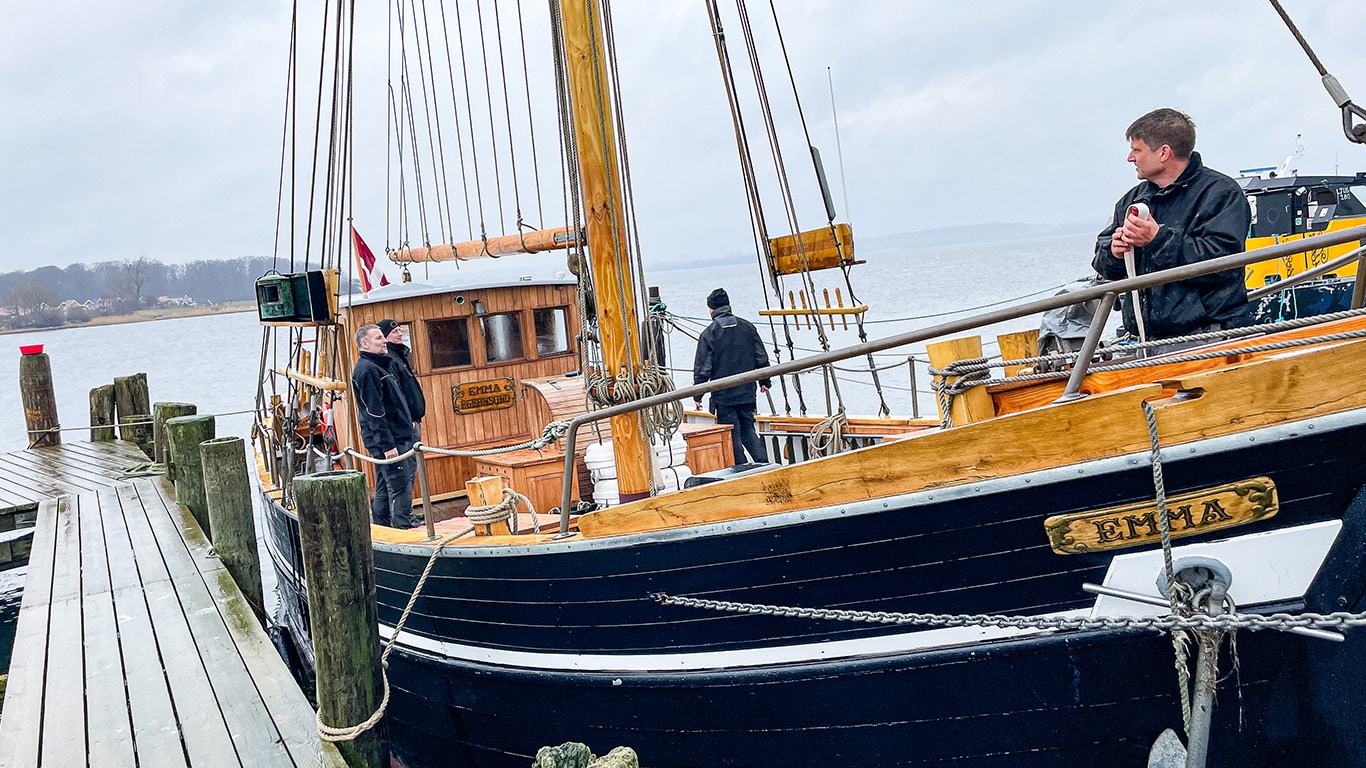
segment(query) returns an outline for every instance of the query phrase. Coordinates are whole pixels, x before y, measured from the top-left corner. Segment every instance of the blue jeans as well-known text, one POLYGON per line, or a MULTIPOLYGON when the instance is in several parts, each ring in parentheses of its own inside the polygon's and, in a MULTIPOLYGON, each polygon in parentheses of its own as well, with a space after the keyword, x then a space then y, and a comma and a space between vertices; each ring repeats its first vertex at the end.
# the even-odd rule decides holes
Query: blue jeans
MULTIPOLYGON (((412 514, 412 494, 416 471, 416 456, 412 456, 395 464, 375 465, 376 475, 375 494, 371 504, 372 520, 375 524, 397 528, 413 528, 416 523, 412 514)), ((401 455, 411 448, 411 444, 398 445, 398 450, 401 455)))
POLYGON ((755 404, 745 404, 741 405, 717 405, 715 411, 718 424, 732 424, 731 438, 736 466, 745 463, 745 453, 747 450, 753 462, 767 463, 768 459, 765 447, 757 433, 755 417, 757 408, 755 404))

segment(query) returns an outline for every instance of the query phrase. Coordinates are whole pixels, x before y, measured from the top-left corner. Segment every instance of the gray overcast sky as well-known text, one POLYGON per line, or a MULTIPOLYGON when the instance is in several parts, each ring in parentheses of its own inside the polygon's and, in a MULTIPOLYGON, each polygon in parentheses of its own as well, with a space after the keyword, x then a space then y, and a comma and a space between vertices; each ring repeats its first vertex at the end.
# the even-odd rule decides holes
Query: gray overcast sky
MULTIPOLYGON (((1122 132, 1131 119, 1156 106, 1173 105, 1193 115, 1206 163, 1227 172, 1281 163, 1302 133, 1301 171, 1350 173, 1366 168, 1366 149, 1343 139, 1338 114, 1311 64, 1268 3, 1257 0, 1153 0, 1143 3, 1083 2, 777 0, 814 144, 821 147, 843 218, 843 198, 825 70, 833 72, 849 205, 856 234, 864 237, 983 222, 1103 223, 1113 202, 1134 181, 1122 132)), ((286 2, 0 0, 0 271, 147 256, 169 262, 272 253, 290 11, 286 2)), ((618 0, 614 4, 637 202, 646 261, 751 250, 749 227, 710 29, 701 0, 618 0)), ((1366 4, 1355 0, 1282 0, 1323 62, 1359 103, 1366 103, 1366 4)), ((377 252, 384 244, 384 135, 358 135, 356 222, 377 252)), ((807 165, 790 153, 803 229, 821 224, 807 165)), ((383 51, 383 12, 362 21, 368 50, 383 51)), ((359 94, 357 110, 379 125, 385 102, 359 94)), ((787 91, 778 61, 768 85, 776 101, 787 91)), ((738 27, 727 26, 738 71, 743 67, 738 27)), ((779 111, 785 140, 799 135, 789 111, 779 111)), ((523 0, 530 17, 545 14, 542 2, 523 0)), ((761 1, 750 10, 758 21, 769 9, 761 1)), ((541 117, 553 115, 552 104, 537 104, 541 117)))

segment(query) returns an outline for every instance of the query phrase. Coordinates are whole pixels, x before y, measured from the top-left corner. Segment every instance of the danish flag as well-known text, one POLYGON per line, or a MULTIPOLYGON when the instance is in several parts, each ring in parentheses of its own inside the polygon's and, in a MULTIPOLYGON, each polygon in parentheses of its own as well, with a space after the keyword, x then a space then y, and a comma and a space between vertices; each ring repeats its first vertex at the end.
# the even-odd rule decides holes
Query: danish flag
POLYGON ((362 292, 367 293, 374 287, 381 287, 391 283, 381 268, 377 269, 375 256, 352 225, 351 230, 355 255, 359 268, 359 276, 362 292))

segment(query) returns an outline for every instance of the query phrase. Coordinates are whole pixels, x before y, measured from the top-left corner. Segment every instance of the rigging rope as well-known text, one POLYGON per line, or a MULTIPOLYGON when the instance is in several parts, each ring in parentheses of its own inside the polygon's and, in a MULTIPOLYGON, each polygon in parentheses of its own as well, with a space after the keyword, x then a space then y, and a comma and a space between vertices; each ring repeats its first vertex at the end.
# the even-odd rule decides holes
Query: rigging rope
MULTIPOLYGON (((502 211, 502 193, 501 176, 498 157, 498 146, 494 121, 494 114, 492 98, 492 89, 489 77, 489 69, 486 45, 479 45, 479 49, 482 57, 486 99, 488 111, 491 151, 494 175, 495 196, 498 211, 502 211)), ((482 10, 483 2, 475 2, 476 16, 480 40, 486 39, 482 10)), ((487 242, 487 233, 483 232, 480 236, 487 242)))
MULTIPOLYGON (((447 68, 447 82, 450 92, 456 135, 457 145, 456 149, 459 160, 463 194, 465 202, 465 212, 467 223, 468 239, 473 240, 473 222, 471 216, 469 182, 466 166, 463 133, 459 113, 459 106, 455 82, 455 70, 451 56, 451 47, 444 0, 437 3, 440 11, 443 39, 447 68)), ((463 40, 461 49, 463 57, 463 40)), ((462 70, 464 63, 462 58, 462 70)), ((473 141, 473 133, 470 140, 473 141)))
MULTIPOLYGON (((781 50, 792 92, 793 100, 806 142, 811 151, 812 171, 818 183, 823 185, 822 173, 804 114, 792 67, 774 2, 770 0, 769 4, 776 34, 781 50)), ((828 210, 827 223, 839 257, 840 269, 853 306, 859 304, 850 275, 851 266, 835 228, 833 206, 828 210)), ((879 400, 879 414, 885 416, 891 413, 882 392, 873 357, 870 353, 867 357, 870 372, 879 400)), ((867 343, 867 336, 862 314, 855 314, 855 322, 860 342, 867 343)), ((804 245, 799 237, 797 243, 798 249, 804 264, 806 260, 804 245)), ((813 305, 815 301, 814 281, 809 280, 813 305)))

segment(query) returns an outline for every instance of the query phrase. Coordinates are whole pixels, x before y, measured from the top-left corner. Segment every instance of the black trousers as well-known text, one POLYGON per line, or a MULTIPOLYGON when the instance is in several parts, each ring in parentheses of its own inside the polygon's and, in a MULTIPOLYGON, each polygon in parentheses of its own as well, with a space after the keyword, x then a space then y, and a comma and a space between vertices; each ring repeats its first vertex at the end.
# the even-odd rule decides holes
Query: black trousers
MULTIPOLYGON (((405 529, 414 527, 416 523, 412 514, 412 494, 416 471, 416 455, 399 462, 385 465, 375 464, 376 476, 375 494, 371 504, 372 521, 379 525, 405 529)), ((400 453, 405 452, 413 446, 410 442, 397 447, 400 453)))
POLYGON ((752 461, 759 463, 767 463, 768 459, 766 449, 757 433, 755 418, 757 406, 753 403, 738 405, 716 405, 716 412, 717 423, 732 425, 731 437, 736 465, 745 463, 745 452, 747 451, 752 461))

